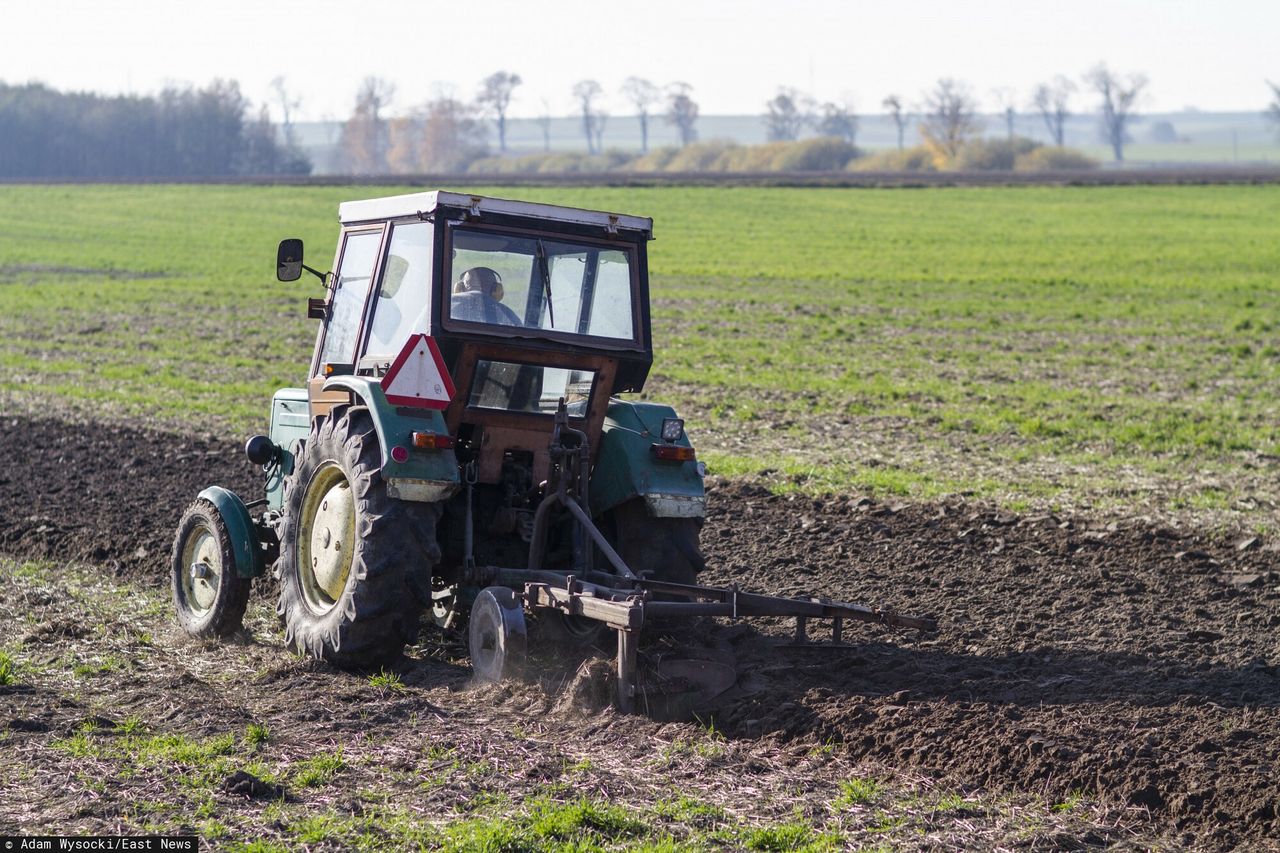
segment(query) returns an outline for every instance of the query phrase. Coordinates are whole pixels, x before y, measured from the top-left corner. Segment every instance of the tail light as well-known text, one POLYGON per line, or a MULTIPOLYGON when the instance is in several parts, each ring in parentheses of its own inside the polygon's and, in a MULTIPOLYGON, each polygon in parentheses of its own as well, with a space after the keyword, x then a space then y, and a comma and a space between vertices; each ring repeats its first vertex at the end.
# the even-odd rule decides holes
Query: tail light
POLYGON ((651 451, 657 459, 667 461, 688 462, 697 460, 694 448, 669 444, 660 444, 656 443, 651 445, 651 451))
POLYGON ((426 432, 412 432, 412 444, 416 449, 437 450, 452 449, 455 445, 455 439, 451 435, 426 432))

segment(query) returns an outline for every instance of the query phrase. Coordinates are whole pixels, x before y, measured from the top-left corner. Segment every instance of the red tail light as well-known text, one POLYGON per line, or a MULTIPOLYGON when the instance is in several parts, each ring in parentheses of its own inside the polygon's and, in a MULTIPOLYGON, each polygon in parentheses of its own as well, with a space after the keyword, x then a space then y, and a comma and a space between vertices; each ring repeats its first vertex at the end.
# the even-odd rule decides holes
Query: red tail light
POLYGON ((657 459, 668 461, 687 462, 696 460, 694 448, 669 444, 660 444, 656 443, 651 445, 651 451, 657 459))

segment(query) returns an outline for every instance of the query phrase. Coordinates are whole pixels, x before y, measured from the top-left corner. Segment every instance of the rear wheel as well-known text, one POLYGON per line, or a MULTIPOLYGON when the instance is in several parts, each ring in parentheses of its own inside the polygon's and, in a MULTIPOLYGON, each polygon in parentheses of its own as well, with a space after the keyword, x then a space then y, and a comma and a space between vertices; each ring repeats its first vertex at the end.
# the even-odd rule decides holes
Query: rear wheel
POLYGON ((702 524, 702 518, 672 518, 651 516, 643 498, 636 497, 608 511, 614 535, 615 548, 631 570, 642 577, 674 583, 694 584, 705 563, 699 544, 699 535, 702 524))
POLYGON ((230 635, 241 627, 251 585, 250 579, 238 575, 230 536, 221 515, 213 503, 203 498, 194 502, 187 508, 179 522, 171 559, 171 586, 179 625, 188 635, 204 638, 230 635))
POLYGON ((279 563, 280 597, 277 609, 284 621, 287 643, 299 652, 344 667, 374 666, 393 659, 417 637, 420 613, 429 599, 431 570, 441 556, 434 535, 440 509, 434 505, 391 499, 381 475, 380 447, 372 419, 364 407, 342 407, 317 422, 285 487, 285 510, 279 563))

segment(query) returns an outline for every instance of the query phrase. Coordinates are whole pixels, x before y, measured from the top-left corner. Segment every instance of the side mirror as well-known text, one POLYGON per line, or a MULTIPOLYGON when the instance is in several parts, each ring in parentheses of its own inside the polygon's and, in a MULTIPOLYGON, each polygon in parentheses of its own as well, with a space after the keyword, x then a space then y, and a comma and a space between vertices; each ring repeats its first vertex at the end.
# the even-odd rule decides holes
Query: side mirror
POLYGON ((277 259, 277 279, 282 282, 291 282, 299 279, 303 268, 303 240, 295 238, 281 240, 278 248, 277 259))

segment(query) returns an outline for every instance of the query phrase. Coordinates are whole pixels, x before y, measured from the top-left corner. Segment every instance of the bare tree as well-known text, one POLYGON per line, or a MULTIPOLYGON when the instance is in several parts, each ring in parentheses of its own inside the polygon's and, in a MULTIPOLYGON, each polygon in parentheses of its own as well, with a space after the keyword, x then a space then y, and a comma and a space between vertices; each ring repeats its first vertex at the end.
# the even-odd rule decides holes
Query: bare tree
POLYGON ((365 78, 358 90, 354 112, 344 125, 340 142, 345 168, 355 173, 368 174, 381 174, 387 170, 388 131, 383 112, 392 100, 395 90, 394 85, 385 79, 372 76, 365 78))
POLYGON ((676 127, 682 146, 686 146, 697 139, 696 125, 699 109, 697 103, 691 98, 692 86, 682 81, 669 84, 667 93, 668 103, 665 121, 676 127))
POLYGON ((550 152, 550 132, 552 121, 549 102, 544 98, 541 100, 542 110, 536 121, 542 131, 544 142, 544 152, 550 152))
POLYGON ((517 74, 499 71, 488 76, 482 81, 480 91, 476 98, 476 102, 485 113, 493 116, 498 132, 500 152, 506 153, 505 130, 505 119, 514 89, 523 83, 521 77, 517 74))
POLYGON ((897 133, 897 147, 899 151, 903 150, 905 129, 908 122, 909 116, 904 110, 904 106, 899 95, 891 94, 883 99, 882 106, 886 111, 895 124, 897 133))
POLYGON ((487 153, 486 139, 487 128, 478 106, 462 102, 447 88, 440 88, 431 100, 413 110, 410 115, 390 122, 390 147, 387 161, 394 172, 463 172, 471 162, 487 153))
POLYGON ((813 102, 811 98, 790 87, 780 87, 776 96, 766 102, 766 112, 763 117, 766 128, 766 136, 771 141, 791 141, 797 139, 803 130, 813 122, 813 102))
POLYGON ((1104 139, 1111 147, 1117 162, 1123 162, 1123 148, 1128 139, 1127 127, 1136 117, 1135 108, 1138 100, 1148 81, 1144 75, 1134 74, 1123 76, 1108 69, 1105 64, 1100 64, 1085 74, 1085 80, 1101 97, 1101 128, 1104 139))
POLYGON ((296 136, 292 118, 293 111, 299 108, 301 104, 301 99, 290 95, 286 88, 284 76, 276 76, 271 80, 270 85, 276 97, 281 113, 281 126, 285 143, 289 147, 296 147, 296 136))
POLYGON ((625 79, 622 88, 623 95, 635 106, 642 136, 641 152, 648 152, 648 120, 650 116, 650 108, 660 100, 661 93, 657 86, 648 80, 632 76, 625 79))
POLYGON ((1074 83, 1066 77, 1059 75, 1052 82, 1038 84, 1033 93, 1033 105, 1040 114, 1056 147, 1063 147, 1065 143, 1065 122, 1071 114, 1068 109, 1069 98, 1076 89, 1074 83))
POLYGON ((1015 134, 1015 121, 1017 113, 1015 90, 1010 87, 996 87, 990 91, 999 106, 1005 121, 1007 140, 1012 141, 1015 134))
POLYGON ((948 161, 954 159, 966 142, 981 131, 981 124, 976 115, 976 103, 964 85, 951 78, 944 78, 939 80, 934 89, 924 95, 925 114, 919 131, 927 144, 948 161))
POLYGON ((596 153, 596 145, 603 128, 603 119, 602 114, 595 105, 596 99, 602 95, 603 90, 599 83, 594 80, 589 79, 580 81, 574 85, 572 92, 574 97, 578 102, 581 113, 582 130, 586 139, 589 153, 596 153))
POLYGON ((1272 95, 1272 99, 1264 114, 1271 122, 1277 126, 1277 131, 1280 132, 1280 85, 1267 80, 1267 85, 1271 89, 1272 95))
POLYGON ((840 138, 852 145, 855 143, 858 127, 858 120, 851 104, 838 105, 828 101, 822 105, 821 110, 822 114, 817 123, 817 130, 822 135, 840 138))

